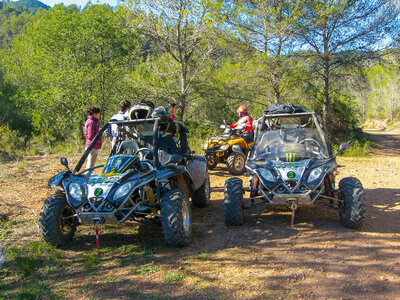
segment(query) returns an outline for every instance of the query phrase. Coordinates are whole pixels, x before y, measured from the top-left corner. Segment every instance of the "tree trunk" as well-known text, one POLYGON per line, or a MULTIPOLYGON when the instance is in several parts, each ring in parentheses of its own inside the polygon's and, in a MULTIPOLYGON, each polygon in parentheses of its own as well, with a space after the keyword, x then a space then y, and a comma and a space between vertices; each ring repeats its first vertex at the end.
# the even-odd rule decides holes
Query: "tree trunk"
POLYGON ((181 62, 181 85, 180 100, 179 98, 180 104, 180 109, 178 113, 179 118, 183 121, 183 116, 184 116, 187 98, 187 69, 183 62, 182 64, 181 62))
POLYGON ((329 110, 330 106, 329 83, 329 57, 324 55, 323 62, 324 73, 323 77, 324 81, 323 94, 323 123, 324 129, 327 133, 329 131, 328 124, 329 124, 328 119, 329 110))

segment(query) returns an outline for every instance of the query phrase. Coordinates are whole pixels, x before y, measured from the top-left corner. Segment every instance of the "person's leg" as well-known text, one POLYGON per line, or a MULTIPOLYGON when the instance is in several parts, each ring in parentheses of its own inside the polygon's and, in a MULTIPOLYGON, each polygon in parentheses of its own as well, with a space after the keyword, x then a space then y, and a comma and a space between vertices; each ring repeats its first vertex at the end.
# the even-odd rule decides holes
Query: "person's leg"
POLYGON ((95 163, 98 155, 99 149, 92 149, 87 158, 87 162, 86 169, 88 169, 95 166, 95 163))

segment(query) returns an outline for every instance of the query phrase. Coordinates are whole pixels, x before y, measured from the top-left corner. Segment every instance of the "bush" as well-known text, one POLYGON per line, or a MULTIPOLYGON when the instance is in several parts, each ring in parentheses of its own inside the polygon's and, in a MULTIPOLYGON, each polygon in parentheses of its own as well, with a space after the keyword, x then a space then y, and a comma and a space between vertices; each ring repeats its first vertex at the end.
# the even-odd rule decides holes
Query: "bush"
POLYGON ((24 152, 26 145, 26 138, 22 136, 16 131, 10 129, 8 125, 0 125, 0 160, 7 158, 11 159, 19 158, 24 152))

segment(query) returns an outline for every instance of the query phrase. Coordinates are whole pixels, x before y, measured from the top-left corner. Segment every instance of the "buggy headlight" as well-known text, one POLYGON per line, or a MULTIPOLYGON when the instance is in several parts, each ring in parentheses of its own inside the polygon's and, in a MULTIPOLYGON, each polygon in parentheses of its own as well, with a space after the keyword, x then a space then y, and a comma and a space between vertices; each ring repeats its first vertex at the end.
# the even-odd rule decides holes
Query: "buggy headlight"
POLYGON ((71 197, 75 200, 81 200, 82 195, 83 193, 81 188, 80 185, 74 182, 71 182, 68 187, 68 192, 71 197))
POLYGON ((228 149, 229 145, 227 144, 221 146, 217 149, 220 150, 224 151, 228 149))
POLYGON ((270 173, 272 172, 266 169, 260 168, 258 170, 261 176, 265 179, 272 182, 275 182, 275 179, 272 173, 270 173))
POLYGON ((202 147, 204 150, 208 149, 208 142, 204 142, 202 145, 202 147))
POLYGON ((131 181, 120 186, 116 191, 113 198, 114 200, 117 199, 125 197, 129 193, 132 188, 133 184, 131 181))
POLYGON ((312 169, 308 178, 308 183, 310 183, 320 178, 320 177, 323 172, 323 167, 319 167, 312 169))

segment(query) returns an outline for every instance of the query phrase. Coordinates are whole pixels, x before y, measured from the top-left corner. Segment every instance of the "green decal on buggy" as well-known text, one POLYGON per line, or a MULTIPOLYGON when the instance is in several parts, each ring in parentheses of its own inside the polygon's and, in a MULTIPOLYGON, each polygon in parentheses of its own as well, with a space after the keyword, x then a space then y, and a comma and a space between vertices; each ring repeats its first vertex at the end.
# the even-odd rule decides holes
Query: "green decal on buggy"
POLYGON ((291 171, 287 173, 288 178, 292 179, 295 178, 296 174, 292 171, 291 171))
POLYGON ((94 195, 97 196, 101 196, 103 193, 103 189, 99 188, 96 188, 94 192, 94 195))
POLYGON ((289 162, 295 162, 295 158, 296 154, 294 153, 287 153, 286 156, 286 161, 289 162))

